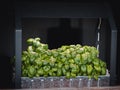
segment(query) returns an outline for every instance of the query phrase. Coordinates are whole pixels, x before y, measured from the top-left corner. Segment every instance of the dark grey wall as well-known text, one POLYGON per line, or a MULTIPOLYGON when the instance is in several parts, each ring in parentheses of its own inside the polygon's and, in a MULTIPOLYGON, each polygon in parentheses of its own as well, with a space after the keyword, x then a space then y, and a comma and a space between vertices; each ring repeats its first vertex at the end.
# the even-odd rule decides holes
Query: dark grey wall
POLYGON ((14 42, 14 11, 13 2, 9 2, 11 1, 7 2, 6 0, 0 3, 0 12, 1 10, 0 19, 0 72, 1 70, 0 77, 0 88, 8 88, 12 87, 12 65, 10 61, 11 57, 15 56, 14 55, 14 45, 15 47, 14 42))

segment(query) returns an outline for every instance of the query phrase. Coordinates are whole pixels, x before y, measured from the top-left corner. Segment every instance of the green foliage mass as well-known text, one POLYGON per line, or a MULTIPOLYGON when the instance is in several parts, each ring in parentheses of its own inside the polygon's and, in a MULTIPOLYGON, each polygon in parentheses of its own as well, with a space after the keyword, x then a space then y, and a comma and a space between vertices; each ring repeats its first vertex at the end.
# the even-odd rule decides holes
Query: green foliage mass
POLYGON ((46 77, 55 76, 59 77, 60 76, 64 76, 67 78, 74 78, 77 76, 88 76, 89 78, 93 78, 98 79, 98 76, 101 75, 106 75, 106 64, 104 61, 97 57, 97 56, 99 53, 99 51, 93 46, 86 46, 88 45, 83 46, 79 44, 73 45, 63 45, 60 47, 59 48, 50 50, 48 47, 48 45, 40 42, 40 38, 29 38, 27 41, 28 46, 26 51, 23 51, 22 54, 22 76, 24 77, 28 77, 32 78, 33 77, 46 77))

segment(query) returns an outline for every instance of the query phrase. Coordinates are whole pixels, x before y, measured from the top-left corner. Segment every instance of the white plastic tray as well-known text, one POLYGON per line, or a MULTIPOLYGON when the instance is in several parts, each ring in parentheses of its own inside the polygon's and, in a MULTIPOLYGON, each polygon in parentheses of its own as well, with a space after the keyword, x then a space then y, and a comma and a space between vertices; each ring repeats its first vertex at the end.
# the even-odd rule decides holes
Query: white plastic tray
POLYGON ((92 79, 90 79, 86 76, 78 76, 75 78, 66 79, 65 77, 45 77, 47 78, 43 77, 35 77, 31 78, 25 77, 21 77, 21 88, 42 88, 40 89, 45 88, 70 88, 68 87, 72 88, 76 88, 91 87, 105 87, 109 86, 110 76, 108 75, 104 75, 106 76, 99 76, 98 80, 92 79))

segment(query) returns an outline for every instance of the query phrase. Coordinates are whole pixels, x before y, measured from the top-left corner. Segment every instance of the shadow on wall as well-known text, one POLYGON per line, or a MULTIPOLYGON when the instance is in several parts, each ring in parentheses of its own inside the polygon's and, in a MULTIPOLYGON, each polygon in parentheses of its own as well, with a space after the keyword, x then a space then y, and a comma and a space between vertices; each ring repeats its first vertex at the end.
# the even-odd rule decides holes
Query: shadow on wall
POLYGON ((60 25, 58 27, 54 27, 48 28, 47 37, 47 41, 50 49, 55 49, 61 47, 63 45, 80 44, 81 44, 81 40, 79 39, 81 39, 80 35, 81 37, 80 29, 77 27, 71 27, 71 22, 69 18, 61 18, 60 21, 60 25))

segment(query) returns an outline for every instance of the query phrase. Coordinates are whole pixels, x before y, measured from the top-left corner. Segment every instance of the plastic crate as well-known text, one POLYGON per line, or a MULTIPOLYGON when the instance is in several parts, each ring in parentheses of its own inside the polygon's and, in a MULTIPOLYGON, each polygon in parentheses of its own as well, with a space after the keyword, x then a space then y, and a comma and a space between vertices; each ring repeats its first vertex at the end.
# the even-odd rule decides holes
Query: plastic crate
POLYGON ((65 77, 35 77, 31 78, 25 77, 21 77, 21 88, 42 88, 40 89, 49 88, 77 88, 92 87, 105 87, 109 86, 110 76, 108 75, 104 75, 106 76, 100 76, 99 75, 98 80, 96 80, 93 78, 90 79, 86 76, 78 76, 75 78, 66 79, 65 77))

